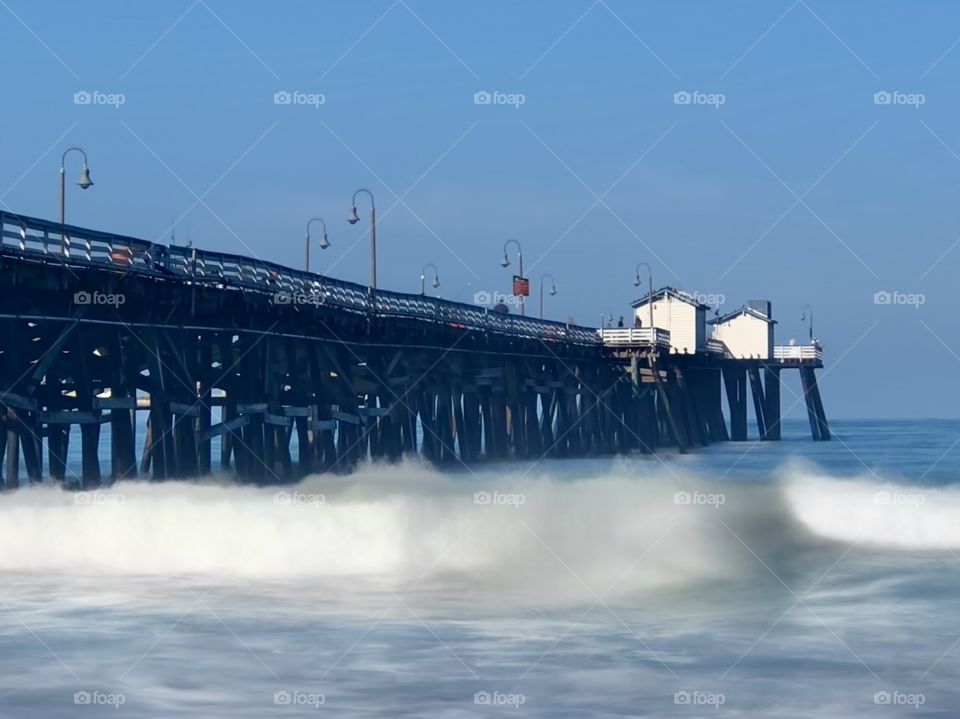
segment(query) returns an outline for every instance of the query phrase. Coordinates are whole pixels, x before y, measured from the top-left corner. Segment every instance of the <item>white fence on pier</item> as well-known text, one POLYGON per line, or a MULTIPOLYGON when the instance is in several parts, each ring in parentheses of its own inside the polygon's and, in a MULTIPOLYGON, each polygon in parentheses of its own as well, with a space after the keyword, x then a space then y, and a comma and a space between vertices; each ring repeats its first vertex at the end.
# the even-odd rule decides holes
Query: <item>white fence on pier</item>
POLYGON ((606 328, 598 330, 604 345, 623 347, 642 346, 650 347, 655 346, 661 349, 669 349, 670 343, 670 333, 666 329, 645 327, 643 328, 606 328))
POLYGON ((803 345, 779 345, 774 347, 774 360, 781 361, 822 361, 823 357, 821 346, 817 343, 811 343, 803 345))

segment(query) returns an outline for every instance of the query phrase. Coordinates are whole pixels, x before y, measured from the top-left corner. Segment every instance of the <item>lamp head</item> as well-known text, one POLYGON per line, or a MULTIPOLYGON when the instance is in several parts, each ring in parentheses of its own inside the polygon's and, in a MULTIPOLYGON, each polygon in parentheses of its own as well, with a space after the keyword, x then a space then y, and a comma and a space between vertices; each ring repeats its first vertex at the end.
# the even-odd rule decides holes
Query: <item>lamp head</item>
POLYGON ((554 296, 557 294, 557 290, 555 286, 552 286, 550 292, 548 293, 552 296, 554 296))
POLYGON ((86 164, 82 167, 80 179, 77 184, 83 189, 86 189, 90 187, 94 184, 90 177, 89 169, 86 164))
POLYGON ((330 243, 327 236, 326 232, 324 232, 319 243, 320 249, 326 249, 330 247, 330 243))
POLYGON ((435 276, 432 286, 435 288, 439 288, 440 284, 438 276, 435 276))
POLYGON ((806 314, 805 312, 806 311, 802 312, 800 319, 802 321, 806 320, 806 314))
POLYGON ((505 254, 501 262, 501 266, 505 268, 509 266, 510 262, 508 256, 505 254))
POLYGON ((346 218, 348 222, 352 225, 358 223, 360 218, 357 213, 357 209, 354 205, 348 213, 346 218))
POLYGON ((637 275, 634 281, 634 285, 636 286, 640 286, 641 282, 639 275, 637 275))

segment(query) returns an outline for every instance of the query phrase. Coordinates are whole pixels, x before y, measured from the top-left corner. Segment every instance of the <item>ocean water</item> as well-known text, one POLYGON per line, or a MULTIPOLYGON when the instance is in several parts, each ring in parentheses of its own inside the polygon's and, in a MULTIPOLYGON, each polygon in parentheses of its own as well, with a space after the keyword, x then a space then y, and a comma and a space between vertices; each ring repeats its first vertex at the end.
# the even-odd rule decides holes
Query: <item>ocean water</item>
POLYGON ((0 495, 0 717, 514 717, 953 717, 960 708, 960 422, 834 422, 835 442, 813 444, 802 423, 789 423, 783 442, 722 444, 690 455, 504 464, 447 473, 413 462, 365 468, 349 477, 315 477, 282 489, 233 486, 220 478, 192 484, 131 482, 80 495, 45 485, 0 495))

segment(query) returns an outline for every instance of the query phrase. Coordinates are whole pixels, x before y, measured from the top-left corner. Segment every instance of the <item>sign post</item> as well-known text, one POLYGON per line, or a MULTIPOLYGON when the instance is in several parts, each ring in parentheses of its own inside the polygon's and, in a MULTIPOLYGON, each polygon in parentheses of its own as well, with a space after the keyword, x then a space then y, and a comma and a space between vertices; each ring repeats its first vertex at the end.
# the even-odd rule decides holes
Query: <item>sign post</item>
MULTIPOLYGON (((516 297, 520 297, 524 298, 530 296, 530 286, 529 279, 525 278, 520 275, 513 275, 513 295, 516 297)), ((521 313, 525 305, 525 300, 520 300, 521 304, 521 313)))

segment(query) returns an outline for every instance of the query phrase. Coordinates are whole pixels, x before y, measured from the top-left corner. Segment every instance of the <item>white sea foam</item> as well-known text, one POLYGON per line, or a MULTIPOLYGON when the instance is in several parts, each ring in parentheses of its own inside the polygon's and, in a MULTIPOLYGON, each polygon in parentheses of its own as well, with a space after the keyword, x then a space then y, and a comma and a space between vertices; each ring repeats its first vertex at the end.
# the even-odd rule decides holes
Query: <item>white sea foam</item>
POLYGON ((749 536, 752 519, 743 501, 762 487, 733 495, 729 486, 718 507, 717 488, 690 477, 681 480, 655 463, 607 463, 599 477, 585 465, 563 480, 544 473, 527 477, 518 469, 450 476, 410 461, 401 465, 368 467, 348 477, 312 477, 290 488, 260 488, 211 483, 123 483, 85 496, 50 487, 24 489, 4 497, 0 505, 0 570, 42 569, 81 573, 232 575, 255 580, 358 575, 408 582, 451 576, 489 588, 532 590, 546 594, 568 591, 590 598, 694 581, 728 578, 755 562, 721 520, 722 516, 749 536))
POLYGON ((841 479, 828 476, 806 467, 796 466, 787 471, 783 485, 786 502, 791 513, 801 524, 818 537, 875 547, 906 550, 952 550, 960 548, 960 486, 925 487, 893 482, 871 475, 848 479, 841 479))
POLYGON ((541 598, 588 600, 718 580, 738 581, 790 572, 792 560, 823 540, 905 549, 960 548, 960 489, 923 490, 866 479, 834 479, 806 466, 791 465, 777 482, 746 485, 678 475, 655 462, 546 464, 530 475, 510 465, 475 475, 448 475, 416 462, 366 467, 347 477, 313 476, 290 488, 261 488, 214 482, 123 483, 87 495, 65 492, 56 487, 25 488, 0 500, 0 571, 44 570, 87 575, 205 575, 251 581, 313 580, 349 576, 398 587, 456 580, 490 591, 532 593, 541 598))

